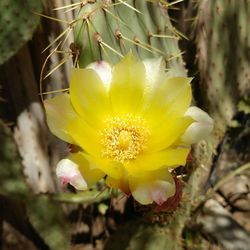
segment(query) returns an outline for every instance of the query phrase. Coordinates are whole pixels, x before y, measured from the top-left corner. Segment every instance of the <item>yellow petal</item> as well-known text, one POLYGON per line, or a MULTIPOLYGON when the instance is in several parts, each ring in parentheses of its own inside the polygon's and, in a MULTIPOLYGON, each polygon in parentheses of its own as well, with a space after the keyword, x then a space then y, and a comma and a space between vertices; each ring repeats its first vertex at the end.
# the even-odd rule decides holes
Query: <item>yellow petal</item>
POLYGON ((107 176, 106 181, 106 183, 110 188, 119 189, 126 194, 130 194, 130 190, 128 185, 128 181, 126 177, 124 175, 123 177, 119 179, 115 179, 109 176, 107 176))
POLYGON ((105 176, 105 173, 100 170, 100 169, 93 167, 93 163, 88 161, 81 152, 78 153, 70 154, 68 157, 71 161, 78 165, 78 168, 82 176, 87 183, 89 187, 93 185, 105 176))
POLYGON ((168 149, 161 151, 149 154, 145 154, 140 156, 136 159, 132 161, 129 162, 125 167, 129 174, 133 176, 139 176, 145 173, 143 172, 145 171, 150 171, 159 169, 165 167, 169 167, 173 168, 181 165, 185 165, 186 164, 186 160, 190 150, 190 148, 168 148, 168 149))
POLYGON ((98 127, 102 122, 108 115, 110 111, 110 107, 109 103, 108 92, 106 88, 97 73, 92 69, 72 69, 70 85, 70 93, 71 101, 76 111, 90 124, 95 127, 98 127))
POLYGON ((159 169, 161 170, 151 171, 144 175, 144 174, 137 178, 138 177, 130 177, 129 180, 129 187, 134 198, 136 200, 140 203, 144 205, 147 205, 152 203, 155 202, 159 205, 162 205, 167 199, 175 194, 175 184, 173 179, 171 175, 168 171, 167 169, 159 169))
POLYGON ((92 164, 91 167, 93 168, 97 168, 99 169, 107 175, 115 179, 120 179, 123 177, 124 173, 124 169, 122 164, 118 162, 113 161, 101 158, 99 158, 86 154, 84 154, 84 157, 92 164))
POLYGON ((146 80, 145 93, 143 94, 147 95, 151 93, 157 86, 157 85, 162 83, 166 77, 165 68, 165 64, 162 57, 158 58, 152 58, 144 60, 143 63, 145 67, 146 80))
POLYGON ((149 141, 148 140, 147 152, 152 152, 159 151, 165 149, 171 145, 184 133, 187 128, 193 121, 193 119, 189 117, 183 117, 181 118, 173 119, 168 122, 163 123, 159 127, 152 130, 151 133, 149 141))
POLYGON ((80 147, 89 154, 94 155, 92 156, 100 157, 101 155, 101 140, 99 130, 94 128, 88 124, 85 120, 79 118, 71 121, 68 125, 67 129, 75 142, 80 147))
POLYGON ((165 80, 162 84, 158 84, 153 91, 151 96, 145 101, 144 116, 148 121, 153 128, 161 125, 163 121, 166 122, 173 118, 179 117, 183 116, 185 112, 188 108, 190 104, 192 96, 190 82, 192 78, 180 77, 173 77, 165 80))
POLYGON ((47 118, 47 122, 51 132, 57 136, 61 139, 69 143, 78 145, 79 146, 90 154, 96 155, 99 154, 100 156, 100 146, 101 148, 99 130, 95 129, 86 123, 74 110, 71 104, 69 94, 61 94, 44 102, 47 118))
POLYGON ((70 102, 70 98, 68 94, 61 94, 51 99, 48 99, 44 101, 45 112, 46 112, 47 123, 52 133, 61 139, 69 143, 74 144, 74 140, 71 136, 67 128, 71 121, 77 119, 78 117, 70 102))
POLYGON ((110 98, 112 106, 113 111, 115 115, 119 115, 129 113, 135 113, 139 108, 141 104, 145 83, 145 68, 142 62, 137 62, 133 55, 130 52, 125 58, 121 60, 118 64, 114 66, 113 71, 110 89, 110 98))
POLYGON ((103 61, 96 61, 98 62, 94 62, 88 65, 87 68, 92 69, 98 74, 101 79, 107 90, 109 90, 111 80, 112 76, 112 69, 110 65, 107 62, 103 61))

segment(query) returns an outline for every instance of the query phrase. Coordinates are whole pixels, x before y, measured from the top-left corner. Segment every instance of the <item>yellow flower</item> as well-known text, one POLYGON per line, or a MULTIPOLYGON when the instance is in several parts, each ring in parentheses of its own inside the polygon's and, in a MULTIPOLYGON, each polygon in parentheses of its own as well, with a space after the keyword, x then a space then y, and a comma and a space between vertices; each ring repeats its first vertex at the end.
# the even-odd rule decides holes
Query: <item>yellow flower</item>
POLYGON ((191 143, 198 141, 211 132, 213 125, 213 120, 203 111, 195 107, 189 108, 192 96, 190 82, 192 78, 180 77, 168 77, 164 70, 164 65, 161 59, 152 59, 141 62, 136 60, 133 54, 129 54, 112 68, 105 62, 94 63, 83 69, 73 69, 71 74, 70 89, 70 94, 59 94, 55 98, 45 101, 45 106, 49 128, 56 136, 67 142, 78 146, 81 150, 69 154, 68 159, 64 159, 59 162, 57 168, 57 176, 80 190, 84 190, 105 176, 106 184, 113 188, 118 188, 127 194, 131 193, 136 200, 142 204, 149 204, 153 202, 161 204, 175 194, 175 185, 170 171, 179 165, 185 165, 191 143))

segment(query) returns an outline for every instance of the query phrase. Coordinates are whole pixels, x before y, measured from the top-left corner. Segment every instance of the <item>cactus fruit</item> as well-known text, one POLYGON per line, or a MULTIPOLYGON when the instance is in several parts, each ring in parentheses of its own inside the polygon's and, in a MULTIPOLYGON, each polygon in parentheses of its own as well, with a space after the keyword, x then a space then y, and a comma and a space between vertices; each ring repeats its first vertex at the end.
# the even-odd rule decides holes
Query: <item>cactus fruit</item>
POLYGON ((39 17, 33 12, 41 12, 41 1, 37 0, 1 0, 0 3, 0 61, 0 65, 6 61, 12 56, 31 38, 33 33, 39 22, 39 17))

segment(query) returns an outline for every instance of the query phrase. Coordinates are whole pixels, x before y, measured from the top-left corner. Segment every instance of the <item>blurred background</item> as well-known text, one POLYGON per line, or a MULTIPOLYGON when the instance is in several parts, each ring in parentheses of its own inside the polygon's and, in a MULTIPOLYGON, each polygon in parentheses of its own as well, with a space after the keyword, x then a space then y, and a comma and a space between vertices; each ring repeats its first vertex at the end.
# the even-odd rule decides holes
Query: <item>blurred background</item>
POLYGON ((250 28, 250 0, 179 0, 175 1, 155 0, 95 0, 0 0, 0 216, 0 249, 75 249, 91 250, 112 249, 152 250, 171 249, 212 249, 245 250, 250 249, 250 28), (77 192, 70 186, 61 186, 55 175, 55 167, 58 161, 68 153, 68 146, 52 135, 47 127, 41 98, 49 98, 58 92, 67 91, 70 68, 76 64, 82 67, 93 61, 104 59, 113 64, 130 49, 141 59, 163 56, 166 62, 166 68, 171 75, 187 75, 193 77, 192 86, 194 103, 209 113, 215 121, 215 128, 210 138, 195 145, 192 150, 192 157, 185 168, 177 169, 177 173, 184 175, 182 200, 178 207, 167 213, 155 213, 150 206, 144 207, 137 204, 130 198, 116 192, 105 189, 103 182, 87 192, 77 192))

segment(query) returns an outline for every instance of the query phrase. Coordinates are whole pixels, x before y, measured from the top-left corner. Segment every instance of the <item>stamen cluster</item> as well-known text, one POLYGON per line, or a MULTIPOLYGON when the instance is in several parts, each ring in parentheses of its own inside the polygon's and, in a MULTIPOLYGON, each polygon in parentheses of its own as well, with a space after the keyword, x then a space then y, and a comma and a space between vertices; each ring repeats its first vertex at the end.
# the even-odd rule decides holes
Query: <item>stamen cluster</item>
POLYGON ((135 159, 146 147, 147 141, 150 133, 145 123, 144 119, 138 116, 134 116, 129 114, 123 116, 111 117, 105 121, 105 128, 101 132, 102 138, 101 142, 103 147, 102 154, 103 157, 117 161, 123 163, 135 159))

